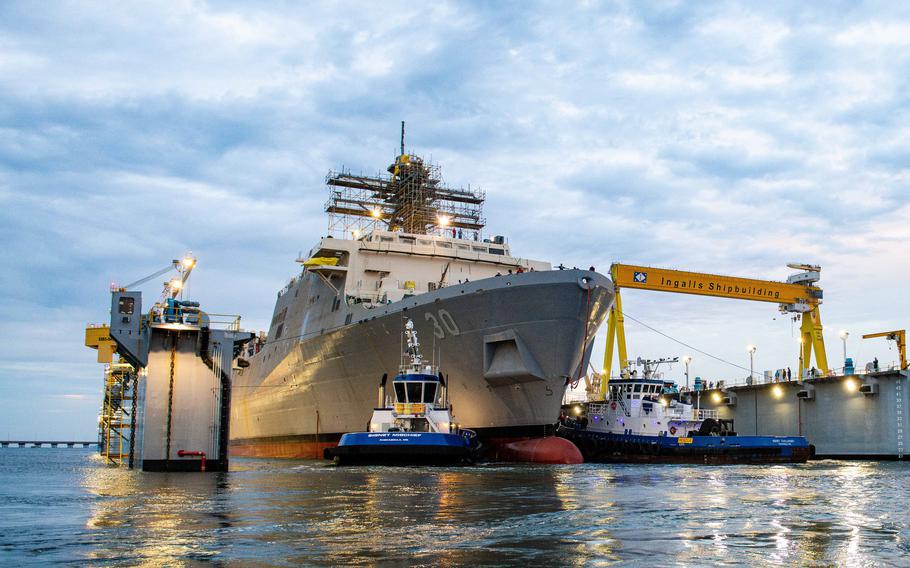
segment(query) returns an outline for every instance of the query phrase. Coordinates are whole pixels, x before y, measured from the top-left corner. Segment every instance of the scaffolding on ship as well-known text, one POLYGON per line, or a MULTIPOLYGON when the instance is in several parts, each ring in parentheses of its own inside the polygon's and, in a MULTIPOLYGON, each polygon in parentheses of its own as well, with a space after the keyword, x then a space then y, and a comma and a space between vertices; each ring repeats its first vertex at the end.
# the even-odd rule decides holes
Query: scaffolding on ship
POLYGON ((414 234, 434 234, 478 240, 485 223, 482 213, 485 194, 481 189, 447 187, 442 180, 440 167, 416 155, 404 152, 404 122, 402 122, 400 153, 388 168, 388 173, 369 176, 352 174, 349 170, 330 171, 325 179, 331 194, 325 205, 329 220, 329 233, 344 238, 357 238, 375 229, 384 229, 414 234))

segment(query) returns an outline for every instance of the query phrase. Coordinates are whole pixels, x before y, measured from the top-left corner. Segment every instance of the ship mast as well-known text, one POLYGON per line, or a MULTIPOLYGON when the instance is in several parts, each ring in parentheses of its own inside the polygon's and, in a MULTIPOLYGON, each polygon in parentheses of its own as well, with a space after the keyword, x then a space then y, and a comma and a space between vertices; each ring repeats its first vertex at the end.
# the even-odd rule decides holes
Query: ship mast
POLYGON ((439 166, 405 150, 405 122, 402 121, 399 153, 387 169, 388 173, 374 176, 356 175, 346 170, 330 171, 326 178, 330 193, 325 209, 329 216, 329 233, 345 238, 358 238, 367 232, 377 228, 414 234, 437 234, 477 240, 485 223, 482 213, 485 194, 482 190, 448 187, 442 180, 439 166))
POLYGON ((414 325, 413 321, 408 317, 405 324, 405 334, 408 348, 407 353, 411 359, 411 364, 414 369, 421 367, 423 360, 420 350, 420 345, 414 325))

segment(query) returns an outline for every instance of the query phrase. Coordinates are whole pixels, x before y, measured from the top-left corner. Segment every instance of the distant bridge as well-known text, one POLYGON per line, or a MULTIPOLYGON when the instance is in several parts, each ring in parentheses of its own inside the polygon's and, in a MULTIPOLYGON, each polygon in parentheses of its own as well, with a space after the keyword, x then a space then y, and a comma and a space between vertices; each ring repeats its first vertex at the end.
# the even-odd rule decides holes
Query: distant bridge
POLYGON ((47 446, 54 448, 61 447, 66 447, 71 448, 78 447, 82 448, 93 447, 98 447, 99 442, 95 441, 68 441, 32 440, 0 440, 0 447, 33 447, 35 448, 47 446))

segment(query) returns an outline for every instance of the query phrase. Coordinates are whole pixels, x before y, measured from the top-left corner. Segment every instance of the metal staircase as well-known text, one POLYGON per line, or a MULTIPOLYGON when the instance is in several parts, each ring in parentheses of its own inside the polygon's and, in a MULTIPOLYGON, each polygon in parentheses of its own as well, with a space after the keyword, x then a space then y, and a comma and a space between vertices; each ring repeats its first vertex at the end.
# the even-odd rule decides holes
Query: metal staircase
POLYGON ((99 422, 99 446, 101 455, 105 458, 106 463, 119 466, 125 463, 132 467, 134 455, 133 448, 135 444, 136 390, 137 375, 132 365, 125 363, 112 363, 105 366, 104 379, 104 395, 99 422))

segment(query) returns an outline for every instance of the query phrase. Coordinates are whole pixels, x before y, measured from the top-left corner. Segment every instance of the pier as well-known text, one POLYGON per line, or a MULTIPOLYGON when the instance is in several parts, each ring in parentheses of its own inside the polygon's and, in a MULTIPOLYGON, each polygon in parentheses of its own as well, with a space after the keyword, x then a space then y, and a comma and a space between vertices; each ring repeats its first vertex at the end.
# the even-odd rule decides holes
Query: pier
POLYGON ((72 448, 78 447, 83 448, 98 447, 99 442, 95 441, 71 441, 33 440, 0 440, 0 447, 29 447, 38 448, 47 446, 53 448, 63 447, 72 448))

